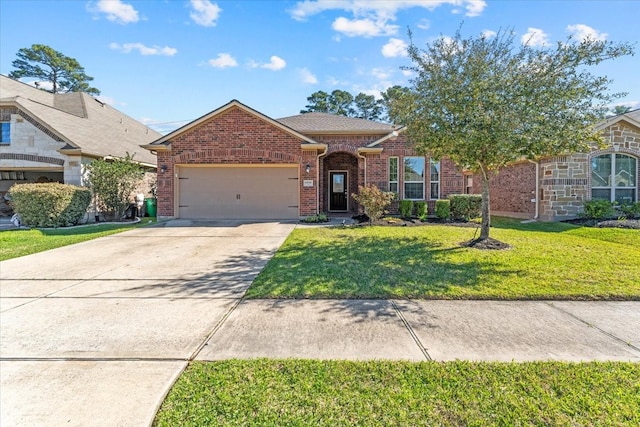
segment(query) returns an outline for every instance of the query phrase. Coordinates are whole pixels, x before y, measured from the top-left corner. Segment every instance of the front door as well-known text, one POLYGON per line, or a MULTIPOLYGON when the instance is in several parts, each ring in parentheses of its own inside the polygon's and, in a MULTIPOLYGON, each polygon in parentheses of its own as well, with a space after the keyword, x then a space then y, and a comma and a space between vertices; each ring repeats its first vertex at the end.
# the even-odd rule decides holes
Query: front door
POLYGON ((348 211, 348 193, 347 172, 329 172, 329 211, 348 211))

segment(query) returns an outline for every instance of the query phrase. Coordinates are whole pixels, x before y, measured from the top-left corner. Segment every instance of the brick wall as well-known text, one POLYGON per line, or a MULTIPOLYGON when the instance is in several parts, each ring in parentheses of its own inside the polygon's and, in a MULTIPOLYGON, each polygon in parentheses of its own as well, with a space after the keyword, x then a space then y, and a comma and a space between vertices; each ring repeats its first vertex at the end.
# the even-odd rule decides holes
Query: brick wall
MULTIPOLYGON (((531 218, 535 217, 535 202, 531 202, 536 196, 535 173, 536 165, 530 162, 520 162, 502 169, 497 175, 493 175, 490 179, 490 193, 491 211, 499 214, 517 216, 531 218)), ((482 194, 482 178, 478 175, 473 177, 473 192, 476 194, 482 194)))
MULTIPOLYGON (((313 156, 304 155, 300 148, 301 140, 287 132, 238 107, 233 107, 217 115, 171 140, 171 152, 158 152, 158 216, 170 217, 175 215, 174 208, 175 181, 173 178, 176 164, 208 164, 212 163, 225 164, 299 164, 302 172, 313 156), (161 171, 162 165, 166 165, 166 172, 161 171)), ((303 188, 302 178, 300 184, 300 215, 307 215, 313 212, 315 206, 314 197, 315 189, 303 188)))

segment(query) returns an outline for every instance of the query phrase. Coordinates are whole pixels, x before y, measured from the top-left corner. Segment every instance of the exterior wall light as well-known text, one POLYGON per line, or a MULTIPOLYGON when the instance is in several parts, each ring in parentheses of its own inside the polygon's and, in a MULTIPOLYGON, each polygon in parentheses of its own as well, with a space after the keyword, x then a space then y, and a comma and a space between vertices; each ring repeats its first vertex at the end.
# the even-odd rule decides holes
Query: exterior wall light
POLYGON ((311 169, 311 167, 309 163, 308 162, 305 168, 306 173, 309 174, 311 169))

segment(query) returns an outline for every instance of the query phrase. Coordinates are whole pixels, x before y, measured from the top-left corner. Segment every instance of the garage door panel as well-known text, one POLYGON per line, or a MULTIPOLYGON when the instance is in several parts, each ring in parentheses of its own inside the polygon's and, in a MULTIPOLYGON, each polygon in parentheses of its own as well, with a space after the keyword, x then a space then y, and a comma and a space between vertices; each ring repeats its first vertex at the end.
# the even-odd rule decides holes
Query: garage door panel
POLYGON ((298 219, 298 167, 182 167, 179 171, 179 218, 200 219, 298 219))

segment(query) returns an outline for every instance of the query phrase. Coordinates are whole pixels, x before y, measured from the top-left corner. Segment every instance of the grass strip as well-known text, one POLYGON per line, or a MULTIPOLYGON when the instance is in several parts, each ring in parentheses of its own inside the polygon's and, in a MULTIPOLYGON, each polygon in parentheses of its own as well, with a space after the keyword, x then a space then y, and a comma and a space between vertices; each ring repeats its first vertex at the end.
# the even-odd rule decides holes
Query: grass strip
POLYGON ((421 362, 375 361, 371 362, 255 359, 246 361, 198 362, 191 364, 171 390, 156 417, 154 426, 358 426, 384 425, 405 426, 428 425, 484 426, 489 425, 552 425, 556 426, 601 425, 640 426, 640 364, 613 362, 574 363, 556 362, 500 363, 454 362, 421 362))

